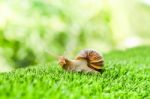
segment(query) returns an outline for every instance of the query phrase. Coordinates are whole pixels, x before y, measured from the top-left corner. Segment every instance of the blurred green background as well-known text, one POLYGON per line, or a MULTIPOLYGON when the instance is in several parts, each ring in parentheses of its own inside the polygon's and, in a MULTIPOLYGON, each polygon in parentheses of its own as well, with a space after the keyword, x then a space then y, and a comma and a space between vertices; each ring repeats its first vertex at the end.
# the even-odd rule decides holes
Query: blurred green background
POLYGON ((103 53, 106 53, 112 50, 118 49, 122 50, 124 49, 142 45, 150 45, 150 0, 0 0, 0 71, 8 71, 14 68, 26 67, 30 65, 46 63, 55 60, 53 56, 48 53, 63 55, 71 57, 75 55, 78 51, 82 49, 89 48, 95 49, 103 53))

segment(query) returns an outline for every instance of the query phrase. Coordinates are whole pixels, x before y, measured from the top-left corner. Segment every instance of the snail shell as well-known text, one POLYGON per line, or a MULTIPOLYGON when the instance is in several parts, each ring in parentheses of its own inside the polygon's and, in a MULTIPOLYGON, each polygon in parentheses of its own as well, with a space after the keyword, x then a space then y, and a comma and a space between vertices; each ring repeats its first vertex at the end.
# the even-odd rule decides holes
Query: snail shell
POLYGON ((86 50, 83 50, 79 53, 75 59, 78 60, 84 59, 88 61, 87 62, 88 67, 90 67, 90 68, 95 70, 98 71, 102 70, 104 65, 104 61, 102 55, 100 55, 97 51, 89 49, 84 49, 86 50))

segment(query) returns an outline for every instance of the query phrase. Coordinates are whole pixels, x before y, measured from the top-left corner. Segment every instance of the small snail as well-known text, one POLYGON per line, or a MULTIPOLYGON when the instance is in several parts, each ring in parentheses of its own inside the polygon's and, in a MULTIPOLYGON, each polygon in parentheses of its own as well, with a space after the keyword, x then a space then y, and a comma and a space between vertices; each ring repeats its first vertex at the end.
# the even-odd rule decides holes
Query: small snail
POLYGON ((68 71, 74 71, 81 72, 79 71, 88 72, 99 72, 103 69, 104 61, 102 56, 97 52, 94 50, 87 49, 83 50, 78 54, 74 60, 70 60, 63 56, 59 57, 59 65, 64 69, 68 71))

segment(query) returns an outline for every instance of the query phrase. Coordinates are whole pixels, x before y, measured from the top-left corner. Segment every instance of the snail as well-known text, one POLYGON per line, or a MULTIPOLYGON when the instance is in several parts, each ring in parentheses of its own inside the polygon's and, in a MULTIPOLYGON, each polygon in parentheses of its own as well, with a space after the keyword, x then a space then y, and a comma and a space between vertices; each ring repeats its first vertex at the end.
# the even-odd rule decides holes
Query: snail
POLYGON ((60 56, 58 60, 60 61, 58 62, 61 67, 65 70, 69 71, 84 72, 99 72, 103 70, 104 62, 102 55, 100 55, 97 51, 89 49, 84 49, 86 50, 83 50, 77 55, 75 59, 71 60, 66 58, 67 57, 61 56, 60 56))

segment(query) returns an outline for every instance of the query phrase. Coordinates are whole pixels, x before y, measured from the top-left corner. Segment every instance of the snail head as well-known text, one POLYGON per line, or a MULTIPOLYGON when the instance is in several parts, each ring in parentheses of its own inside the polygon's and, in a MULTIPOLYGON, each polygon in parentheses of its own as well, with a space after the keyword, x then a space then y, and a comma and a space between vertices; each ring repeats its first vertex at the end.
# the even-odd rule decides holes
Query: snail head
POLYGON ((60 56, 58 59, 58 63, 62 68, 66 69, 67 67, 67 63, 68 65, 69 60, 63 56, 60 56))

